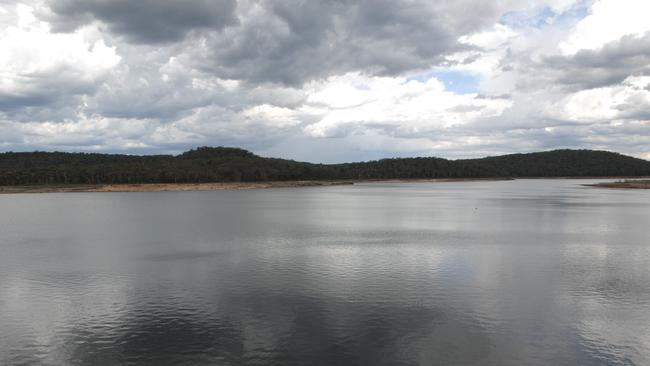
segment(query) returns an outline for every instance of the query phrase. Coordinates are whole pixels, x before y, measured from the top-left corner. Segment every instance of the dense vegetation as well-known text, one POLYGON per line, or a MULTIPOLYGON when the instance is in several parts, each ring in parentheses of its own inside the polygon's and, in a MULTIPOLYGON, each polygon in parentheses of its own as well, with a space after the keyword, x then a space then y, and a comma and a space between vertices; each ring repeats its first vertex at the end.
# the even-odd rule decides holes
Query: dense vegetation
POLYGON ((622 176, 650 176, 650 162, 610 152, 582 150, 560 150, 528 154, 515 154, 480 159, 450 160, 435 158, 400 158, 358 163, 336 164, 313 164, 280 159, 259 157, 243 149, 219 147, 215 148, 201 147, 176 156, 166 155, 143 156, 55 152, 5 153, 0 154, 0 185, 76 184, 156 183, 219 182, 308 180, 371 179, 462 178, 499 177, 622 176))

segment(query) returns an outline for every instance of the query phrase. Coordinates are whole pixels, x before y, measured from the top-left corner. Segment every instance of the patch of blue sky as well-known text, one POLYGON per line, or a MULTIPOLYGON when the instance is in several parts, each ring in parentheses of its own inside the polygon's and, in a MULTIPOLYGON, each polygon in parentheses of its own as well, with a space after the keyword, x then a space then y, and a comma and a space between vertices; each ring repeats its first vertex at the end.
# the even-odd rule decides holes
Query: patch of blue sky
POLYGON ((370 90, 369 86, 367 84, 363 83, 355 83, 357 82, 353 83, 353 87, 358 90, 362 90, 365 91, 370 90))
POLYGON ((470 73, 454 70, 437 70, 419 74, 413 75, 407 79, 410 80, 416 80, 421 82, 425 82, 432 78, 435 78, 443 83, 446 90, 453 92, 456 94, 462 94, 479 93, 479 84, 480 80, 478 76, 470 73))
POLYGON ((578 2, 566 11, 558 15, 555 20, 555 24, 562 25, 572 26, 580 20, 584 18, 589 14, 589 10, 594 0, 583 0, 578 2))
POLYGON ((535 11, 526 11, 506 12, 500 18, 499 23, 514 29, 533 28, 542 28, 548 25, 565 26, 572 26, 587 15, 593 0, 580 0, 563 12, 556 12, 549 6, 540 7, 535 11))
POLYGON ((549 20, 555 15, 550 7, 543 7, 536 13, 531 13, 527 11, 514 11, 503 13, 498 23, 514 29, 531 28, 540 28, 547 24, 549 20))

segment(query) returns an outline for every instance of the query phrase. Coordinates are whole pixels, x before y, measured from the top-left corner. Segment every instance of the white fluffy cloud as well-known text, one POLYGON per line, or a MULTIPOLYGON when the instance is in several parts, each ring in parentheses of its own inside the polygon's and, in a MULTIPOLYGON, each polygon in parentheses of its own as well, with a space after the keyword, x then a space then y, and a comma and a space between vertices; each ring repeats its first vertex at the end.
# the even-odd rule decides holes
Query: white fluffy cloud
POLYGON ((129 1, 25 0, 0 0, 0 150, 48 149, 146 153, 175 153, 199 145, 235 145, 263 154, 315 161, 346 161, 402 155, 436 155, 451 158, 568 147, 609 149, 647 158, 650 153, 650 25, 644 17, 650 10, 648 2, 640 0, 556 0, 435 2, 420 0, 406 2, 372 1, 277 2, 264 0, 189 1, 172 5, 147 0, 136 7, 129 1))
POLYGON ((320 117, 318 121, 305 127, 305 132, 312 137, 328 137, 347 133, 345 131, 376 128, 388 131, 392 134, 424 137, 441 129, 448 129, 474 121, 478 119, 498 116, 511 105, 510 101, 499 98, 488 98, 473 94, 460 95, 446 90, 444 84, 435 78, 424 81, 410 80, 406 78, 388 77, 363 77, 357 74, 347 74, 340 77, 333 77, 324 82, 309 86, 309 95, 304 109, 320 117))
POLYGON ((650 76, 628 77, 622 84, 611 86, 580 91, 569 95, 560 102, 561 108, 558 109, 559 117, 573 121, 585 123, 600 122, 618 122, 623 123, 628 119, 647 119, 650 115, 650 76))
POLYGON ((91 95, 112 68, 120 62, 120 56, 116 54, 115 48, 107 46, 101 36, 91 29, 85 29, 73 34, 51 34, 49 25, 35 17, 33 7, 23 4, 16 4, 15 6, 3 8, 7 24, 0 29, 0 100, 0 113, 17 110, 27 107, 36 107, 52 103, 60 98, 64 99, 73 96, 91 95))
POLYGON ((607 43, 618 40, 622 37, 628 35, 636 36, 641 35, 650 30, 650 23, 647 16, 650 12, 650 2, 642 0, 602 0, 594 3, 590 10, 590 14, 580 21, 566 40, 560 44, 560 48, 564 53, 573 54, 580 50, 588 49, 592 50, 600 48, 607 43))

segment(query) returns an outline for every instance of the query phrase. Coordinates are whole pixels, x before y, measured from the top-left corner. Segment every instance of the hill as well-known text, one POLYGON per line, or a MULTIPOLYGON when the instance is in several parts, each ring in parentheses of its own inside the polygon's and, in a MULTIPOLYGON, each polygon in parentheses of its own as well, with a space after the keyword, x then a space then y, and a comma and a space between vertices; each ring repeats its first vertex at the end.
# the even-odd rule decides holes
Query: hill
POLYGON ((0 153, 0 185, 97 184, 243 182, 255 182, 305 180, 467 178, 512 177, 559 177, 650 176, 650 162, 612 152, 584 150, 561 150, 524 154, 516 154, 476 159, 452 160, 437 158, 399 158, 365 162, 338 164, 314 164, 290 160, 261 157, 243 149, 222 147, 200 147, 177 156, 167 155, 150 155, 146 156, 55 152, 0 153))
POLYGON ((466 160, 475 163, 492 171, 498 176, 523 177, 611 177, 634 176, 646 176, 650 173, 648 169, 650 162, 616 153, 604 151, 582 150, 553 150, 555 151, 540 152, 525 154, 513 154, 480 159, 466 160))

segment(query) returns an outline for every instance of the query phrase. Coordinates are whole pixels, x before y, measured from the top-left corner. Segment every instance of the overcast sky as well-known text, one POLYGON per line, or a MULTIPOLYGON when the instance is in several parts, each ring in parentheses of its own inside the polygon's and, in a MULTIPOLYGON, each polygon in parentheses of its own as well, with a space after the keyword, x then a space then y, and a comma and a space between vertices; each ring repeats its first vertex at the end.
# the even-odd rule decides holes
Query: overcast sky
POLYGON ((201 145, 243 147, 261 155, 319 162, 355 161, 400 156, 435 156, 455 158, 566 148, 606 149, 650 159, 650 0, 320 0, 50 0, 0 1, 0 151, 58 150, 133 153, 176 153, 201 145))

